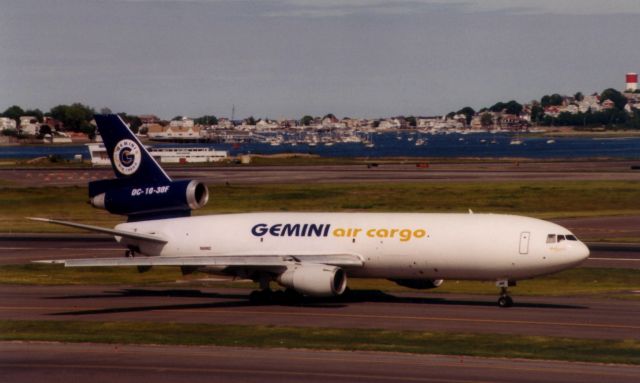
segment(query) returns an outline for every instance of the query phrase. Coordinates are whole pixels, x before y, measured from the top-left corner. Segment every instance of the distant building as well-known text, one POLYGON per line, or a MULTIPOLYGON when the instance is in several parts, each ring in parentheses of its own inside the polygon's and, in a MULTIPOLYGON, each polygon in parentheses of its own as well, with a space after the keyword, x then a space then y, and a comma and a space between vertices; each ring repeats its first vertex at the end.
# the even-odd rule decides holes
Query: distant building
POLYGON ((9 130, 17 130, 17 124, 15 120, 10 118, 4 117, 0 117, 0 131, 9 130))
POLYGON ((190 119, 186 117, 181 118, 183 119, 170 121, 169 126, 172 128, 193 128, 195 125, 194 120, 190 119))
POLYGON ((22 134, 30 136, 35 136, 39 134, 40 124, 35 116, 21 116, 19 126, 22 134))
POLYGON ((60 131, 64 130, 64 126, 62 122, 51 117, 45 116, 44 118, 43 125, 47 125, 48 126, 54 131, 60 131))

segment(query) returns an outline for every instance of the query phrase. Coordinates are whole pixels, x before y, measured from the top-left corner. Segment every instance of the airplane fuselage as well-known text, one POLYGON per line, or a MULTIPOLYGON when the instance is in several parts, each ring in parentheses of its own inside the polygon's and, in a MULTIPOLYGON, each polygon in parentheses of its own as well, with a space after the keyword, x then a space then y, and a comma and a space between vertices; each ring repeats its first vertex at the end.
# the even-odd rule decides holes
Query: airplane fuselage
POLYGON ((152 244, 124 238, 117 238, 122 244, 136 246, 143 255, 172 257, 189 256, 211 256, 235 254, 244 256, 287 255, 295 256, 319 254, 354 254, 362 259, 363 267, 345 268, 350 277, 415 279, 519 280, 557 272, 574 266, 585 260, 589 253, 587 247, 563 227, 543 220, 513 215, 481 214, 370 213, 270 213, 226 214, 154 220, 119 224, 116 229, 160 236, 168 240, 166 244, 152 244), (549 235, 565 237, 562 241, 549 241, 549 235))

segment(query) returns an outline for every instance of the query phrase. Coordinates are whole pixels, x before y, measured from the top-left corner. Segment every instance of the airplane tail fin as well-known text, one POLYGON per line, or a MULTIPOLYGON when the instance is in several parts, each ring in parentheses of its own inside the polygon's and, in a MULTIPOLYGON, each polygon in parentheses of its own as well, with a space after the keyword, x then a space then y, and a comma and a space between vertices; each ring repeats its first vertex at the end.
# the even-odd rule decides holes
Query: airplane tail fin
POLYGON ((156 183, 171 182, 171 178, 169 177, 141 143, 135 135, 124 122, 121 117, 115 114, 94 115, 94 117, 99 131, 106 149, 114 171, 118 179, 134 180, 139 183, 156 183))

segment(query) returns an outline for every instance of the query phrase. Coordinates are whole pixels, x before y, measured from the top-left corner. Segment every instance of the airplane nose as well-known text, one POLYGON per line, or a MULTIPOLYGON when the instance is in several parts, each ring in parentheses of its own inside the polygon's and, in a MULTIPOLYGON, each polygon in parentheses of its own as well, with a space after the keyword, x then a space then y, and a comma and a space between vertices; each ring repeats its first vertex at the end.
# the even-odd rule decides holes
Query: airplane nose
POLYGON ((589 256, 590 255, 590 251, 588 247, 582 242, 577 242, 572 250, 572 254, 574 257, 577 265, 578 264, 584 262, 589 256))

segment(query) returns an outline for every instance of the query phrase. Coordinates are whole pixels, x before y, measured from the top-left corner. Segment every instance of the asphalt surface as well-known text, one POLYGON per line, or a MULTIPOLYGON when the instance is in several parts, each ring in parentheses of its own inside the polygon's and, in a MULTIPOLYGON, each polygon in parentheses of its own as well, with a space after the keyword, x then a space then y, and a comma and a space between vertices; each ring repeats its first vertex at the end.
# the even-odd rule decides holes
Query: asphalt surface
POLYGON ((81 381, 126 383, 133 382, 261 382, 423 382, 446 383, 496 382, 557 382, 578 383, 601 382, 636 382, 640 372, 639 366, 595 364, 543 361, 384 353, 274 349, 264 350, 247 348, 114 345, 2 342, 0 346, 0 367, 3 381, 17 383, 37 382, 62 383, 81 381))
POLYGON ((351 328, 511 334, 600 339, 640 339, 640 305, 631 301, 584 297, 519 297, 514 289, 515 306, 509 309, 499 309, 496 304, 497 296, 472 295, 401 293, 391 295, 376 291, 354 291, 349 298, 339 299, 306 300, 302 304, 261 306, 249 304, 247 289, 228 289, 181 287, 77 286, 24 286, 0 285, 0 320, 149 321, 179 323, 196 323, 351 328))

